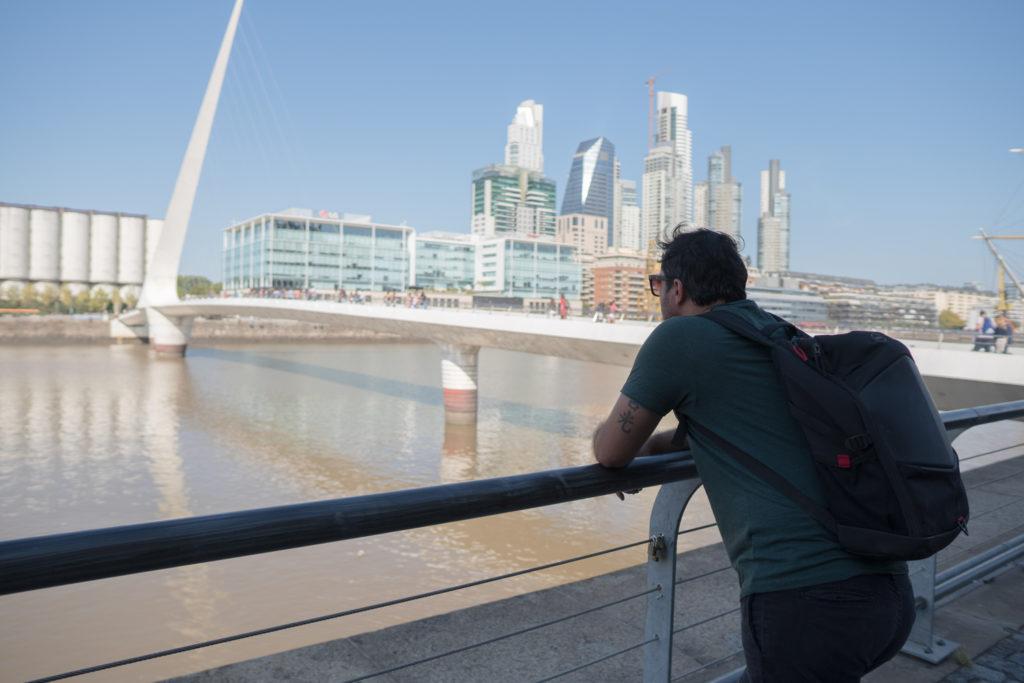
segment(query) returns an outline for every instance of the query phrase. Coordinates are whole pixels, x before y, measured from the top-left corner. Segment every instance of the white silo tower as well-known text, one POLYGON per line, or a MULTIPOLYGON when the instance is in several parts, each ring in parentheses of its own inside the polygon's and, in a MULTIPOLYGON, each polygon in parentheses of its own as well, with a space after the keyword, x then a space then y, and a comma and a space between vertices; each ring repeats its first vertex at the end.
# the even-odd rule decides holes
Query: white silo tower
POLYGON ((112 291, 113 284, 117 282, 118 250, 118 216, 109 214, 95 213, 92 217, 90 233, 90 261, 89 280, 92 285, 105 285, 106 291, 112 291))
POLYGON ((145 225, 143 217, 121 215, 119 221, 118 262, 118 282, 125 285, 141 285, 143 281, 145 257, 145 225))
POLYGON ((0 205, 0 289, 20 288, 27 282, 29 275, 29 209, 16 206, 0 205))
POLYGON ((61 255, 60 280, 62 285, 67 285, 75 295, 85 287, 89 280, 90 263, 89 259, 90 225, 90 216, 86 213, 74 211, 63 211, 61 217, 61 255))
POLYGON ((60 277, 60 214, 57 209, 41 208, 33 208, 30 212, 29 278, 39 290, 46 287, 56 290, 60 277))

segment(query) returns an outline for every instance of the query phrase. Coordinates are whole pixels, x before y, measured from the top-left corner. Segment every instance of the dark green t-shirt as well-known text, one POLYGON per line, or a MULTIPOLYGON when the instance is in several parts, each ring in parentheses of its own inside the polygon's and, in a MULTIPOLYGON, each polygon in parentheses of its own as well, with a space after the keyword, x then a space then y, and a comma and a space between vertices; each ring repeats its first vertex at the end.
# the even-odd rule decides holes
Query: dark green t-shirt
MULTIPOLYGON (((673 410, 681 420, 688 416, 771 467, 818 503, 825 502, 798 424, 790 417, 769 351, 705 318, 673 317, 661 323, 643 344, 621 393, 661 416, 673 410)), ((742 595, 782 590, 840 580, 863 573, 905 573, 906 565, 900 562, 883 562, 855 557, 842 550, 828 532, 795 504, 701 436, 690 433, 690 446, 729 556, 739 576, 742 595)), ((739 315, 759 327, 774 321, 752 301, 742 300, 717 307, 739 315)))

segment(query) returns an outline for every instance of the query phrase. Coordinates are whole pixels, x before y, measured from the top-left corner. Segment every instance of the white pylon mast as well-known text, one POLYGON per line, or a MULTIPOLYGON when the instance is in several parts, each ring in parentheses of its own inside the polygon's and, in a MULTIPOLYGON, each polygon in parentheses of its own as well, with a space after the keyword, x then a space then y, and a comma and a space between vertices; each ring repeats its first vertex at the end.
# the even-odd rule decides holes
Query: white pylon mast
POLYGON ((179 172, 174 189, 151 262, 148 266, 139 303, 139 308, 178 302, 177 279, 181 256, 193 204, 216 112, 230 54, 244 0, 236 0, 197 117, 179 172))

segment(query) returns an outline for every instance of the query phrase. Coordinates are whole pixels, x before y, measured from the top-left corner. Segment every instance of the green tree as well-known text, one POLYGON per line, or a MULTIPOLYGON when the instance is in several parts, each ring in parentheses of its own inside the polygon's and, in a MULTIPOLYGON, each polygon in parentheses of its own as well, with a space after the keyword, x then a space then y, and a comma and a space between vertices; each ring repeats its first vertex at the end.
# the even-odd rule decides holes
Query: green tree
POLYGON ((945 309, 939 313, 938 322, 941 329, 963 329, 966 323, 963 319, 959 317, 956 313, 949 309, 945 309))
POLYGON ((215 283, 204 276, 190 275, 179 275, 177 281, 177 289, 179 297, 193 296, 199 297, 214 296, 220 293, 222 286, 220 283, 215 283))
POLYGON ((108 310, 111 304, 111 297, 105 288, 99 287, 89 296, 88 310, 92 312, 104 312, 108 310))
POLYGON ((70 289, 66 284, 60 288, 58 299, 61 306, 62 312, 67 313, 71 311, 74 304, 74 298, 70 289))
POLYGON ((36 298, 37 294, 35 288, 30 284, 26 284, 22 288, 18 296, 18 302, 21 308, 34 308, 37 302, 36 298))
POLYGON ((88 290, 83 290, 73 297, 73 301, 72 306, 76 313, 81 313, 91 311, 91 297, 88 290))
POLYGON ((124 304, 126 308, 130 310, 136 308, 138 301, 138 297, 130 294, 124 298, 124 304))
POLYGON ((112 298, 112 310, 115 315, 119 315, 123 307, 123 303, 120 292, 119 288, 114 288, 112 298))
POLYGON ((40 287, 36 295, 36 299, 41 310, 46 313, 53 313, 58 299, 58 293, 55 287, 51 285, 45 285, 40 287))

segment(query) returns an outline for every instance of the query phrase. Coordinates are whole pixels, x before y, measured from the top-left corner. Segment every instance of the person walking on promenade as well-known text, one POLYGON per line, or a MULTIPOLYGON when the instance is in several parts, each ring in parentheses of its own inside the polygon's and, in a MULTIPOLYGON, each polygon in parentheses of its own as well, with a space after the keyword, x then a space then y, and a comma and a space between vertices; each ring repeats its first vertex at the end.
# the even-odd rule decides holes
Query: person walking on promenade
MULTIPOLYGON (((742 638, 747 667, 744 680, 754 682, 855 681, 893 657, 906 641, 914 620, 913 594, 904 562, 875 560, 847 553, 827 530, 789 498, 734 459, 701 431, 690 432, 689 445, 741 590, 742 638)), ((622 468, 636 457, 682 450, 685 446, 672 430, 654 433, 662 417, 672 410, 684 426, 687 418, 743 449, 820 506, 825 500, 805 438, 790 412, 769 350, 700 315, 714 307, 761 327, 776 321, 745 295, 747 271, 732 237, 706 229, 685 231, 678 227, 672 239, 664 245, 660 272, 649 275, 652 294, 659 297, 663 320, 644 343, 609 417, 593 433, 595 460, 606 468, 622 468)))
POLYGON ((565 294, 560 294, 559 303, 558 302, 559 315, 561 319, 565 320, 567 317, 569 309, 569 305, 567 300, 564 295, 565 294))
POLYGON ((1013 339, 1014 326, 1004 312, 999 312, 995 320, 995 327, 994 331, 995 339, 995 352, 1009 353, 1009 347, 1012 343, 1013 339))
POLYGON ((614 299, 609 306, 608 323, 615 323, 618 316, 619 311, 617 303, 614 299))

